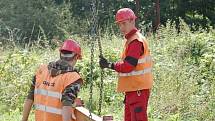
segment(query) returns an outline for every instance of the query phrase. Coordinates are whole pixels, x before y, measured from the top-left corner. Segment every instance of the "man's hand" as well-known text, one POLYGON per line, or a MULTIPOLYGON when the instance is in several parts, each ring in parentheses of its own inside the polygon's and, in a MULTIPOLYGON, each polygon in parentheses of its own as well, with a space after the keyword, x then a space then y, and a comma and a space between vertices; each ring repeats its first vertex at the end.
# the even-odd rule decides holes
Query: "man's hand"
POLYGON ((74 112, 75 109, 70 106, 63 106, 62 117, 63 115, 63 121, 71 121, 72 118, 72 121, 75 120, 76 120, 76 118, 74 112))
POLYGON ((101 68, 108 68, 113 69, 113 64, 107 61, 108 60, 103 57, 103 56, 99 56, 100 59, 99 62, 101 68))

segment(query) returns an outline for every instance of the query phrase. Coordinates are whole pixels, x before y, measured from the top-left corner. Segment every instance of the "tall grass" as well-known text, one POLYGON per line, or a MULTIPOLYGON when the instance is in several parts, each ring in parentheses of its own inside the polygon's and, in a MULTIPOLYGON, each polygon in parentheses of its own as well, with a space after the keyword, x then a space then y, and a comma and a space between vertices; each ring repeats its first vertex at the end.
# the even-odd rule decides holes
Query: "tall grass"
MULTIPOLYGON (((154 67, 153 71, 154 77, 154 84, 151 93, 148 110, 149 117, 151 121, 211 121, 215 120, 215 55, 215 30, 201 30, 194 32, 190 31, 189 27, 182 21, 179 30, 175 28, 175 24, 170 22, 160 28, 160 29, 155 35, 147 36, 154 62, 154 67)), ((0 119, 10 121, 18 120, 21 114, 23 102, 25 98, 35 70, 39 64, 48 62, 58 58, 58 50, 47 44, 45 47, 37 44, 25 48, 21 47, 17 46, 9 46, 3 45, 4 50, 2 50, 0 57, 0 107, 0 119), (18 118, 14 118, 15 114, 18 118)), ((123 121, 123 94, 116 93, 115 91, 117 80, 115 72, 105 69, 104 88, 104 96, 102 108, 102 115, 113 115, 115 121, 123 121)), ((81 43, 83 50, 83 60, 77 63, 77 67, 79 70, 85 81, 85 85, 83 86, 79 96, 84 100, 86 106, 89 107, 89 101, 90 52, 90 41, 87 37, 70 36, 81 43)), ((115 35, 106 33, 101 38, 104 55, 109 60, 112 62, 118 61, 123 42, 121 38, 115 35)), ((95 41, 94 77, 93 98, 92 108, 94 113, 98 113, 99 95, 99 83, 100 69, 98 65, 98 46, 95 41)))

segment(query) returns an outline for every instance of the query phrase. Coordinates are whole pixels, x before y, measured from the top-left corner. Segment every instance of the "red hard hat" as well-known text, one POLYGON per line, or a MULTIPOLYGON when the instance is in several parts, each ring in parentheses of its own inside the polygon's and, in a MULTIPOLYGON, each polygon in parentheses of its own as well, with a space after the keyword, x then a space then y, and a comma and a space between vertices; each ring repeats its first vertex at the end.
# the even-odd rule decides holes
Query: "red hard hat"
POLYGON ((116 14, 115 19, 116 19, 116 23, 127 20, 131 19, 132 20, 137 18, 133 11, 129 8, 121 8, 123 9, 119 9, 116 14))
POLYGON ((81 59, 81 55, 82 57, 81 52, 81 48, 79 44, 73 40, 72 39, 68 39, 66 40, 65 40, 62 46, 59 50, 62 51, 68 51, 76 53, 78 55, 78 59, 81 59))

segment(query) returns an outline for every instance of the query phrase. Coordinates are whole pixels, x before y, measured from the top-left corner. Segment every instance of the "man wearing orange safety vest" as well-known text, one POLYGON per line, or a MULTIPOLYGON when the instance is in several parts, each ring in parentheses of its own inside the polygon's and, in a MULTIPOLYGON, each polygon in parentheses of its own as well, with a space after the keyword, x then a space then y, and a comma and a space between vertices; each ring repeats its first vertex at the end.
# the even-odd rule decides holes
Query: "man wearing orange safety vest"
POLYGON ((125 94, 125 108, 124 121, 148 121, 147 114, 147 109, 148 101, 153 80, 152 75, 152 58, 151 58, 149 49, 146 40, 137 29, 135 26, 135 19, 137 18, 132 10, 128 8, 123 8, 119 10, 118 10, 116 14, 116 22, 118 25, 125 38, 124 50, 121 57, 121 61, 115 63, 111 63, 107 61, 108 60, 101 56, 100 55, 100 59, 99 63, 102 69, 103 68, 109 68, 114 70, 119 73, 118 74, 118 84, 117 91, 120 92, 124 92, 125 94))
POLYGON ((60 59, 56 61, 51 62, 47 65, 41 65, 38 69, 33 79, 31 87, 27 98, 24 105, 24 109, 23 114, 22 121, 27 121, 33 102, 35 107, 35 121, 71 121, 76 118, 74 114, 74 109, 75 105, 74 101, 76 98, 83 81, 78 73, 74 70, 74 66, 77 60, 81 58, 81 49, 78 43, 73 40, 69 39, 64 42, 64 43, 60 49, 59 48, 60 54, 60 59))

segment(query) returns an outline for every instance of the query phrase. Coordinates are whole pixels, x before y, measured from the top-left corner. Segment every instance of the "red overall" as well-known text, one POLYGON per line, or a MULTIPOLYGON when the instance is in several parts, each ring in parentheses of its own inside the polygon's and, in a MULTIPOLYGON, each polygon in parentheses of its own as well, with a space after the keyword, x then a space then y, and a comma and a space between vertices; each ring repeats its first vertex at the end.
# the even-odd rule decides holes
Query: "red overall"
POLYGON ((125 108, 124 121, 148 121, 147 114, 147 109, 148 101, 150 93, 150 90, 152 86, 152 72, 151 74, 152 63, 151 59, 148 58, 149 55, 150 57, 150 53, 147 45, 146 42, 142 41, 139 40, 134 37, 137 32, 137 29, 134 29, 125 36, 125 39, 126 37, 128 43, 125 49, 124 54, 122 59, 129 56, 138 60, 138 64, 135 66, 124 60, 125 61, 118 62, 114 64, 114 70, 116 70, 119 74, 118 87, 117 91, 120 92, 124 92, 125 94, 125 108), (132 37, 134 38, 136 39, 132 39, 132 37), (145 61, 140 61, 143 60, 145 61))
POLYGON ((124 117, 124 121, 148 121, 147 116, 147 109, 148 101, 150 93, 149 89, 145 89, 141 91, 140 90, 137 94, 137 91, 131 92, 126 92, 125 99, 125 108, 124 117))

